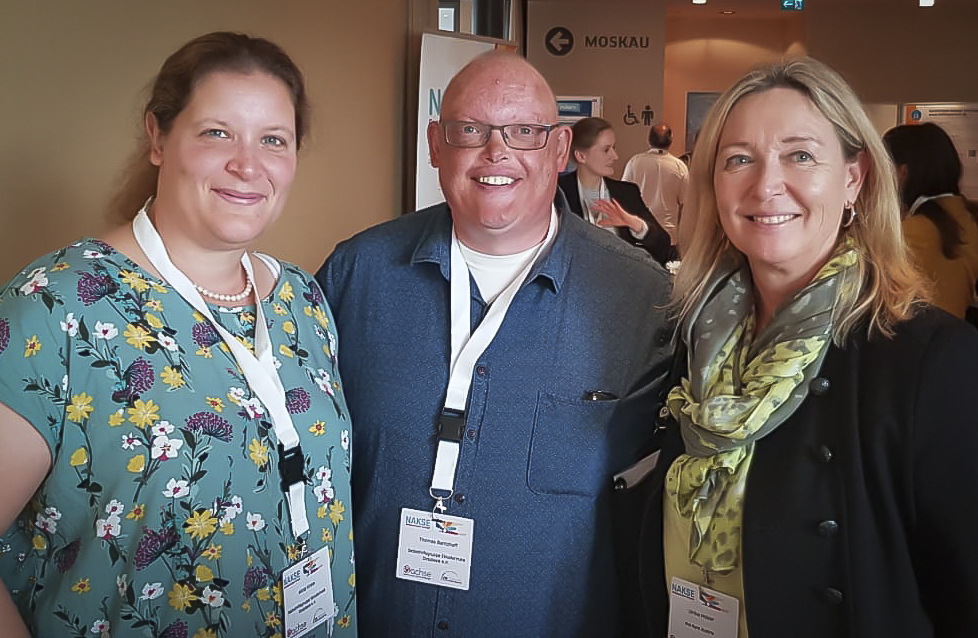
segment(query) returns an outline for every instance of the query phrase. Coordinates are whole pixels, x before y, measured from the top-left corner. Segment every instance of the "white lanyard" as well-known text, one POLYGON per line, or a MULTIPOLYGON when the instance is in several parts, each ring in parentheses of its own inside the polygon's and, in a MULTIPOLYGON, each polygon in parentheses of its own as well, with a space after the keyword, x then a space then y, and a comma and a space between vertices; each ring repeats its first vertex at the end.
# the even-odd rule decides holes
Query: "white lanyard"
MULTIPOLYGON (((604 216, 601 214, 593 215, 590 209, 589 200, 584 196, 585 190, 580 179, 580 174, 578 173, 577 178, 579 195, 581 204, 585 219, 591 223, 597 225, 597 222, 604 216)), ((600 178, 598 193, 598 200, 609 200, 610 196, 605 183, 604 178, 600 178)))
POLYGON ((551 244, 558 225, 556 214, 552 208, 548 233, 527 264, 497 297, 474 332, 470 332, 471 319, 469 270, 460 249, 457 237, 453 227, 451 243, 450 281, 451 343, 449 378, 443 412, 439 419, 439 436, 433 476, 429 493, 436 501, 435 508, 444 512, 443 500, 451 497, 465 422, 464 412, 476 362, 495 337, 516 294, 544 250, 551 244), (448 496, 435 494, 435 490, 446 492, 448 496))
MULTIPOLYGON (((305 506, 301 469, 303 462, 298 435, 286 406, 285 390, 274 365, 270 338, 259 295, 256 287, 255 356, 216 320, 202 297, 188 277, 173 264, 169 257, 162 239, 150 220, 145 205, 133 221, 133 231, 136 241, 153 266, 181 297, 189 303, 212 324, 225 342, 242 371, 251 389, 268 411, 279 446, 282 487, 286 494, 292 531, 296 539, 309 530, 305 506), (283 459, 289 468, 282 469, 283 459)), ((245 252, 240 260, 250 281, 254 282, 254 275, 250 260, 245 252)))
POLYGON ((918 208, 923 204, 929 201, 945 197, 952 197, 956 194, 949 192, 931 196, 922 195, 917 198, 912 204, 907 212, 907 216, 913 215, 918 208))

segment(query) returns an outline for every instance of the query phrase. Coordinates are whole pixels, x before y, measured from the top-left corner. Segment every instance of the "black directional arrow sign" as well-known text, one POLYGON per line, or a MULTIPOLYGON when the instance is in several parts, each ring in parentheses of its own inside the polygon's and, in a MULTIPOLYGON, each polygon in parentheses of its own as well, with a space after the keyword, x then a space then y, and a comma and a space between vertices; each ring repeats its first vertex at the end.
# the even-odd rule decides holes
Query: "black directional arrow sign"
POLYGON ((548 31, 545 37, 545 46, 550 53, 556 56, 564 56, 572 50, 574 43, 573 35, 568 28, 558 26, 553 28, 548 31))

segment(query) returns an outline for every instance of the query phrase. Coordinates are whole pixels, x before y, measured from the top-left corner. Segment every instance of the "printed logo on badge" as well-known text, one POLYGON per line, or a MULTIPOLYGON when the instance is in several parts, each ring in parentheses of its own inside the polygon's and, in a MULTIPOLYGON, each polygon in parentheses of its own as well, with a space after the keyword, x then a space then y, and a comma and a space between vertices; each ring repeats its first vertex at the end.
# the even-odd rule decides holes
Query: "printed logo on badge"
POLYGON ((458 528, 452 521, 440 519, 433 519, 435 523, 437 529, 443 533, 451 535, 458 535, 459 533, 458 528))
POLYGON ((303 573, 307 576, 313 574, 319 570, 320 566, 316 562, 315 558, 311 558, 303 565, 302 569, 303 573))
POLYGON ((444 583, 461 584, 463 583, 457 572, 451 570, 443 571, 440 577, 440 581, 444 583))

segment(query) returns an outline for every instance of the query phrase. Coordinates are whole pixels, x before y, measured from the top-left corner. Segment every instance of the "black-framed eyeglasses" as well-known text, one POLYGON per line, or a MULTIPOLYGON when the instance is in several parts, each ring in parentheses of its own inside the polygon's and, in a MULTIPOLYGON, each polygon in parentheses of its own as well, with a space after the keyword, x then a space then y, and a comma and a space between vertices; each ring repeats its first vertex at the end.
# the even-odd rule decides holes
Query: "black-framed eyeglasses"
POLYGON ((505 145, 516 150, 537 150, 543 148, 548 142, 550 132, 560 125, 520 124, 493 125, 477 122, 444 120, 440 122, 444 133, 446 143, 452 146, 463 148, 478 148, 487 144, 493 130, 500 130, 505 145))

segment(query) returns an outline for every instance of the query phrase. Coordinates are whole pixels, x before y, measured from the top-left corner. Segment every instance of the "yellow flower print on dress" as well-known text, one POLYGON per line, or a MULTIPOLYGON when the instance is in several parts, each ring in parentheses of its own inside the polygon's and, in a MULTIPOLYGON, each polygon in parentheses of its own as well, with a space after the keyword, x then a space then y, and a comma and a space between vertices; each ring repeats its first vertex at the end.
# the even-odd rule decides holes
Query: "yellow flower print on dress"
POLYGON ((249 456, 254 463, 258 466, 261 466, 267 464, 269 459, 268 452, 268 446, 263 442, 253 438, 249 445, 249 456))
POLYGON ((224 404, 221 398, 217 397, 206 397, 206 401, 208 404, 215 412, 220 413, 224 410, 224 404))
POLYGON ((87 451, 84 447, 80 447, 71 455, 70 460, 70 465, 73 467, 77 467, 86 464, 88 461, 88 456, 87 451))
POLYGON ((138 473, 142 472, 145 467, 145 455, 141 454, 131 458, 127 465, 127 471, 134 473, 138 473))
POLYGON ((56 264, 50 268, 50 272, 56 272, 70 268, 70 264, 63 262, 56 264))
POLYGON ((120 274, 123 282, 128 285, 137 292, 143 292, 149 289, 150 286, 148 282, 135 272, 123 270, 120 274))
POLYGON ((152 299, 148 300, 144 303, 144 307, 149 310, 152 310, 158 312, 163 312, 163 304, 160 300, 152 299))
POLYGON ((283 331, 287 334, 291 335, 295 334, 295 324, 291 321, 285 321, 282 326, 283 331))
POLYGON ((144 349, 155 340, 151 334, 142 327, 130 323, 124 332, 127 342, 131 345, 142 350, 144 349))
POLYGON ((313 311, 313 316, 322 328, 327 328, 329 324, 329 320, 324 310, 320 307, 316 307, 313 311))
POLYGON ((266 614, 265 625, 268 627, 275 627, 281 625, 281 620, 277 613, 273 611, 271 611, 266 614))
POLYGON ((125 422, 123 408, 119 408, 109 416, 108 422, 109 426, 114 427, 120 425, 125 422))
POLYGON ((217 638, 217 635, 214 630, 209 629, 201 628, 191 638, 217 638))
POLYGON ((158 412, 159 408, 152 399, 145 401, 138 399, 134 402, 134 406, 128 409, 129 421, 140 427, 144 428, 150 426, 160 419, 158 412))
POLYGON ((290 358, 294 357, 293 351, 284 343, 279 345, 279 353, 290 358))
POLYGON ((179 611, 183 611, 199 598, 194 593, 194 587, 185 585, 179 583, 175 583, 168 596, 170 606, 179 611))
POLYGON ((216 531, 218 524, 218 520, 210 510, 198 510, 185 521, 183 529, 195 539, 203 539, 208 537, 216 531))
POLYGON ((150 326, 156 330, 161 329, 164 325, 162 321, 157 317, 151 313, 146 313, 145 316, 146 321, 150 326))
POLYGON ((194 574, 197 581, 200 582, 208 582, 213 580, 213 572, 210 567, 203 565, 199 565, 195 570, 194 574))
POLYGON ((79 594, 83 594, 87 593, 91 591, 90 580, 89 578, 84 578, 76 582, 71 588, 71 590, 79 594))
POLYGON ((309 432, 316 436, 320 436, 326 433, 326 426, 325 422, 321 421, 316 421, 313 425, 308 428, 309 432))
POLYGON ((329 517, 335 526, 337 524, 344 519, 345 506, 342 501, 336 500, 329 505, 329 517))
POLYGON ((351 618, 350 614, 345 614, 337 621, 337 625, 341 628, 348 628, 351 622, 351 618))
POLYGON ((287 314, 287 310, 284 306, 277 302, 273 304, 273 309, 274 313, 281 316, 287 314))
POLYGON ((32 540, 32 545, 35 550, 40 551, 44 550, 47 546, 47 542, 45 538, 40 534, 36 534, 32 540))
POLYGON ((126 516, 127 519, 135 520, 137 521, 142 519, 145 514, 145 504, 136 504, 126 516))
POLYGON ((286 302, 290 302, 294 300, 294 293, 290 282, 286 281, 282 286, 278 294, 279 298, 286 302))
POLYGON ((222 545, 214 545, 212 544, 203 551, 201 555, 205 558, 209 560, 219 560, 221 556, 222 549, 222 545))
POLYGON ((74 422, 79 423, 87 419, 95 408, 91 405, 93 398, 85 392, 72 396, 71 402, 66 410, 68 419, 74 422))
POLYGON ((25 348, 25 352, 24 357, 30 357, 35 355, 42 349, 42 344, 39 338, 35 334, 27 340, 25 348))
POLYGON ((171 366, 165 366, 162 372, 161 377, 164 383, 168 385, 172 389, 180 388, 186 384, 181 371, 171 366))

